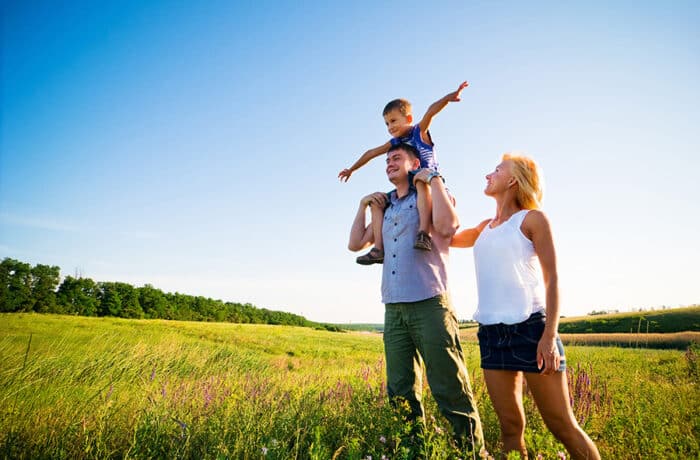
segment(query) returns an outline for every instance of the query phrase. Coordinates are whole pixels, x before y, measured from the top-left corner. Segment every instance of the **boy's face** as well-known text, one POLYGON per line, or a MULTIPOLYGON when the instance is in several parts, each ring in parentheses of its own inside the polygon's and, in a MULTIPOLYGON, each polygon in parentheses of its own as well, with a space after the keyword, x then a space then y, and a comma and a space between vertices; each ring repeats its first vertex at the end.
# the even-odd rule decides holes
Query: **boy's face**
POLYGON ((387 113, 384 118, 389 134, 393 137, 400 137, 406 134, 412 126, 412 114, 404 115, 397 109, 394 109, 387 113))

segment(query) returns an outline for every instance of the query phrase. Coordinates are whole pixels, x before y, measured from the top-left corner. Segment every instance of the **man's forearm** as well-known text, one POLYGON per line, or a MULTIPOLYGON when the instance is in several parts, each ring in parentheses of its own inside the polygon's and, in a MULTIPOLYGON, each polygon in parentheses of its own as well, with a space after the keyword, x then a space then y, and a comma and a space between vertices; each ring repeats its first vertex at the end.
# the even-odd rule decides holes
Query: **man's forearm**
POLYGON ((455 233, 459 226, 459 220, 455 209, 448 195, 441 177, 433 177, 430 182, 432 201, 432 209, 433 227, 437 233, 444 237, 451 238, 455 233))
POLYGON ((358 209, 352 225, 348 245, 348 249, 352 251, 357 251, 363 249, 363 240, 365 236, 366 228, 366 206, 361 203, 358 209))

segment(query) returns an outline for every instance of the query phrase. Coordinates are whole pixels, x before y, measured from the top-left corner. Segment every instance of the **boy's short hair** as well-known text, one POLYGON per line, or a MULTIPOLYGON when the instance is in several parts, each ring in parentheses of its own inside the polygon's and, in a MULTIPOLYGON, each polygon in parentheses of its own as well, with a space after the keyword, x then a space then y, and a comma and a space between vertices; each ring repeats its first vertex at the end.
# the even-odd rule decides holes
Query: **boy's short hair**
POLYGON ((404 99, 394 99, 387 104, 384 109, 382 115, 385 116, 390 112, 394 110, 398 110, 404 117, 412 113, 412 105, 408 100, 404 99))
POLYGON ((409 144, 405 143, 400 143, 391 146, 387 153, 388 154, 396 150, 402 150, 406 152, 411 156, 416 159, 420 160, 420 156, 418 150, 413 146, 409 144))

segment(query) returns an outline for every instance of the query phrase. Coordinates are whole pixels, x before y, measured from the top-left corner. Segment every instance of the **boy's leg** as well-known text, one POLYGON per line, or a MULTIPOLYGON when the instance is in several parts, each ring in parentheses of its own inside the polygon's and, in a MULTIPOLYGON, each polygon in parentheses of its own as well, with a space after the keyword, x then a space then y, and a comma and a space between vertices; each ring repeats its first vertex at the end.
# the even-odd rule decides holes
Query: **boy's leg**
POLYGON ((383 237, 382 233, 383 225, 384 213, 384 209, 379 207, 375 204, 370 206, 370 211, 371 215, 373 232, 374 240, 374 248, 379 249, 383 254, 383 237))
POLYGON ((430 236, 430 228, 432 220, 432 198, 430 188, 424 182, 420 181, 415 185, 417 193, 417 206, 419 214, 419 229, 414 246, 415 248, 430 251, 432 248, 432 240, 430 236))
POLYGON ((383 263, 384 256, 382 230, 384 215, 384 209, 376 205, 370 205, 371 222, 374 239, 374 247, 367 253, 356 258, 357 263, 363 265, 369 265, 377 263, 383 263))

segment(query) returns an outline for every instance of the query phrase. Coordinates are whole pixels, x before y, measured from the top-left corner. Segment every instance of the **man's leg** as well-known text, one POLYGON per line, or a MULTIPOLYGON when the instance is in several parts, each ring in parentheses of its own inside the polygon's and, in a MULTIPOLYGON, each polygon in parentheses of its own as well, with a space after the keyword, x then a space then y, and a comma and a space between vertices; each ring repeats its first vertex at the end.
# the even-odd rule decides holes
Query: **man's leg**
POLYGON ((385 317, 383 338, 384 342, 387 377, 387 390, 389 398, 395 403, 398 399, 403 399, 409 404, 410 412, 409 417, 414 420, 420 417, 424 417, 422 402, 422 364, 411 335, 406 326, 403 316, 404 304, 388 304, 385 308, 385 317))
POLYGON ((458 323, 448 297, 443 296, 416 303, 415 310, 415 320, 411 323, 417 338, 419 350, 425 362, 427 377, 433 395, 442 413, 452 425, 457 438, 462 440, 478 455, 484 445, 482 427, 475 400, 472 391, 459 339, 458 323))

